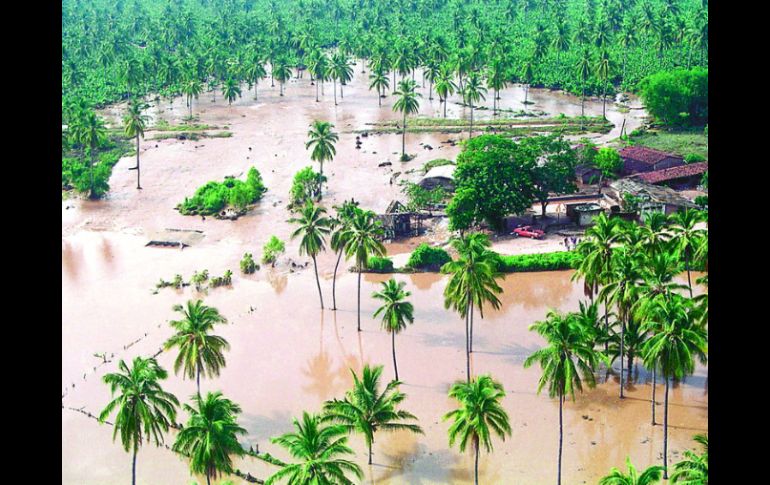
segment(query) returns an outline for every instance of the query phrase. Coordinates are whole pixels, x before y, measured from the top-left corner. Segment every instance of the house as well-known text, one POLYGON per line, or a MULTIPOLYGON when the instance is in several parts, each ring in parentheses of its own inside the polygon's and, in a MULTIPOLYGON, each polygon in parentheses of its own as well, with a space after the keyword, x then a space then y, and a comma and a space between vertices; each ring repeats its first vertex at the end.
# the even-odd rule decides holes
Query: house
POLYGON ((388 206, 384 214, 377 215, 378 220, 380 220, 385 233, 386 239, 392 239, 398 237, 412 235, 412 228, 411 219, 413 214, 407 210, 406 206, 394 199, 388 206))
POLYGON ((660 185, 664 185, 679 190, 683 190, 692 189, 698 186, 701 182, 703 174, 708 170, 708 163, 704 162, 689 164, 647 172, 636 174, 632 176, 635 179, 649 184, 660 185))
POLYGON ((599 169, 594 166, 589 165, 585 164, 575 166, 575 175, 582 185, 588 185, 598 183, 601 177, 602 173, 599 169))
POLYGON ((593 224, 593 218, 605 211, 598 203, 582 203, 580 204, 573 204, 567 205, 566 210, 567 216, 580 227, 589 226, 593 224))
POLYGON ((433 190, 435 187, 440 186, 449 192, 454 192, 454 183, 453 174, 456 166, 452 164, 453 165, 444 165, 435 167, 431 169, 418 181, 418 185, 427 190, 433 190))
POLYGON ((650 172, 672 167, 684 165, 684 160, 680 156, 641 146, 628 146, 618 151, 624 163, 621 173, 623 175, 630 175, 638 173, 650 172))
POLYGON ((649 184, 630 177, 617 180, 609 184, 609 189, 604 195, 605 199, 603 202, 611 207, 623 207, 623 202, 626 194, 630 194, 641 199, 639 206, 640 213, 658 211, 668 215, 684 208, 697 208, 697 205, 682 196, 674 190, 668 187, 649 184))

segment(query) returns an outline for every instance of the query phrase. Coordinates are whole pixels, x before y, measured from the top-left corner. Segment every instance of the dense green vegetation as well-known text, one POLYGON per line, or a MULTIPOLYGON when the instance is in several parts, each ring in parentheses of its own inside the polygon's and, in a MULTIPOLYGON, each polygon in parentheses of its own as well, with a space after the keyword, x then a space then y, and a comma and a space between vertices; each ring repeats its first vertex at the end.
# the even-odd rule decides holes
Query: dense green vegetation
POLYGON ((649 76, 640 83, 642 97, 647 111, 659 121, 665 125, 672 126, 705 126, 708 122, 708 69, 696 68, 691 70, 679 69, 668 71, 662 71, 649 76))
POLYGON ((631 134, 628 141, 634 145, 644 146, 655 149, 676 154, 684 157, 690 154, 696 154, 708 159, 708 136, 703 129, 697 129, 681 130, 666 131, 658 130, 647 130, 631 134))
MULTIPOLYGON (((272 64, 273 78, 282 84, 286 77, 275 73, 302 64, 318 72, 319 53, 336 46, 345 59, 364 58, 387 71, 393 69, 403 76, 418 66, 445 68, 463 77, 473 70, 486 72, 495 91, 505 83, 517 82, 589 93, 612 92, 614 85, 629 90, 648 74, 677 67, 706 66, 708 61, 708 4, 699 0, 651 0, 634 2, 573 0, 543 1, 456 1, 438 0, 382 2, 340 0, 279 2, 268 0, 249 2, 227 0, 158 2, 150 1, 65 0, 62 5, 62 89, 64 105, 81 98, 92 106, 147 93, 158 93, 165 97, 187 92, 190 81, 198 81, 204 88, 215 89, 231 80, 253 87, 266 75, 264 64, 272 64), (586 52, 590 69, 585 79, 576 67, 586 52), (610 71, 600 68, 605 57, 610 71)), ((334 62, 327 57, 323 63, 329 73, 334 62)))
POLYGON ((549 271, 570 269, 576 267, 580 259, 578 253, 570 251, 563 251, 561 252, 516 255, 498 255, 498 271, 505 273, 532 271, 549 271))
POLYGON ((390 258, 373 256, 368 259, 367 264, 366 270, 370 272, 379 273, 389 273, 393 272, 394 267, 393 262, 390 258))
POLYGON ((263 247, 263 255, 261 260, 263 264, 270 264, 274 266, 276 261, 279 256, 285 252, 285 243, 278 238, 274 234, 263 247))
POLYGON ((452 260, 451 256, 442 248, 429 246, 427 243, 422 243, 411 253, 407 263, 407 268, 437 271, 446 263, 452 260))
POLYGON ((223 183, 211 181, 199 188, 191 198, 187 198, 177 206, 180 212, 185 215, 215 215, 227 207, 232 207, 239 213, 245 211, 248 206, 259 201, 266 190, 260 174, 256 168, 252 167, 248 171, 246 181, 237 180, 233 177, 226 177, 223 183))

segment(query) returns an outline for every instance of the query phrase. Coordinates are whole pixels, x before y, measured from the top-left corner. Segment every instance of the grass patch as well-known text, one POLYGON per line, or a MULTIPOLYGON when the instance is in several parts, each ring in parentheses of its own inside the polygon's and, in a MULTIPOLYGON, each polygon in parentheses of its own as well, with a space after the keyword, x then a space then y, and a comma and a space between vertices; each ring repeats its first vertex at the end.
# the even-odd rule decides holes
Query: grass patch
POLYGON ((191 124, 185 123, 177 125, 171 125, 165 120, 159 120, 156 125, 147 129, 146 131, 178 132, 204 131, 207 130, 216 130, 220 128, 214 125, 198 124, 191 124))
POLYGON ((642 146, 676 154, 684 157, 689 154, 696 154, 704 157, 708 160, 708 137, 701 128, 697 130, 649 130, 636 134, 631 134, 628 141, 633 145, 642 146))
POLYGON ((517 255, 498 255, 498 270, 504 273, 525 272, 546 271, 550 271, 572 269, 578 264, 580 256, 579 253, 572 251, 561 251, 558 252, 517 255))
POLYGON ((428 162, 424 164, 421 170, 424 175, 433 168, 441 166, 450 165, 454 165, 456 162, 446 159, 436 159, 428 162))
POLYGON ((203 138, 227 138, 231 137, 233 133, 229 131, 209 132, 171 131, 169 132, 163 132, 154 136, 149 140, 163 140, 175 138, 181 140, 188 140, 197 141, 203 138))

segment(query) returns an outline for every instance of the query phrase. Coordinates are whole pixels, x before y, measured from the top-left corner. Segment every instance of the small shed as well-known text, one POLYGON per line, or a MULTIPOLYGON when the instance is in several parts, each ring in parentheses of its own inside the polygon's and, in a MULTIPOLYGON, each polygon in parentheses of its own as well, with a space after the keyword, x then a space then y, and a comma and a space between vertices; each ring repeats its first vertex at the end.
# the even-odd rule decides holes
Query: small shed
POLYGON ((575 166, 575 174, 577 179, 584 185, 594 184, 599 182, 602 174, 601 170, 593 166, 585 164, 575 166))
POLYGON ((455 165, 442 165, 431 169, 419 180, 418 185, 427 190, 433 190, 435 187, 440 186, 449 192, 454 192, 454 181, 453 174, 456 167, 455 165))
POLYGON ((581 227, 593 225, 593 219, 604 211, 598 203, 585 203, 583 204, 579 204, 567 206, 568 216, 581 227))

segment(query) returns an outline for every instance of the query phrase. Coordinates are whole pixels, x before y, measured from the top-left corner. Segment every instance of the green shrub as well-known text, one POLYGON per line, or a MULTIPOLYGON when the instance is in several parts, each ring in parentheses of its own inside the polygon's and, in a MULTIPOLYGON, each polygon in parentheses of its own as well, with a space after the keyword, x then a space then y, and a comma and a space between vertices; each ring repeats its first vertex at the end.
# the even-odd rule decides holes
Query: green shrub
POLYGON ((386 257, 381 257, 373 256, 368 258, 367 269, 372 272, 379 273, 391 273, 394 267, 391 259, 386 257))
POLYGON ((211 181, 199 188, 191 198, 187 198, 177 207, 182 215, 213 215, 230 206, 240 211, 261 199, 266 190, 259 172, 252 166, 248 172, 246 182, 241 181, 231 177, 226 177, 222 183, 211 181))
POLYGON ((223 276, 219 277, 213 277, 211 280, 211 287, 214 288, 221 286, 226 286, 232 284, 232 271, 227 269, 223 276))
POLYGON ((321 175, 308 166, 304 168, 295 174, 290 192, 290 208, 295 208, 303 206, 308 201, 312 201, 315 196, 318 192, 323 182, 326 181, 326 177, 321 175))
POLYGON ((688 164, 692 163, 696 163, 703 162, 707 159, 702 155, 694 153, 690 153, 684 156, 684 162, 688 164))
POLYGON ((285 252, 285 246, 284 242, 279 239, 273 234, 269 240, 263 247, 263 251, 262 264, 274 264, 277 259, 281 254, 285 252))
POLYGON ((245 253, 240 263, 240 268, 242 273, 247 274, 251 274, 258 270, 259 266, 255 262, 251 253, 245 253))
POLYGON ((706 208, 708 205, 708 196, 707 196, 701 195, 703 196, 699 196, 694 199, 694 203, 701 207, 702 208, 706 208))
POLYGON ((570 269, 575 268, 579 261, 580 256, 579 253, 572 251, 557 252, 536 254, 514 255, 498 255, 498 271, 505 273, 533 271, 549 271, 570 269))
POLYGON ((410 256, 406 266, 409 268, 419 269, 423 269, 431 271, 438 271, 446 263, 452 260, 451 256, 442 248, 432 247, 426 243, 422 243, 414 250, 410 256))
POLYGON ((708 123, 708 69, 697 67, 692 69, 676 69, 668 71, 662 71, 649 76, 640 82, 640 92, 647 111, 665 125, 676 126, 700 126, 708 123))

